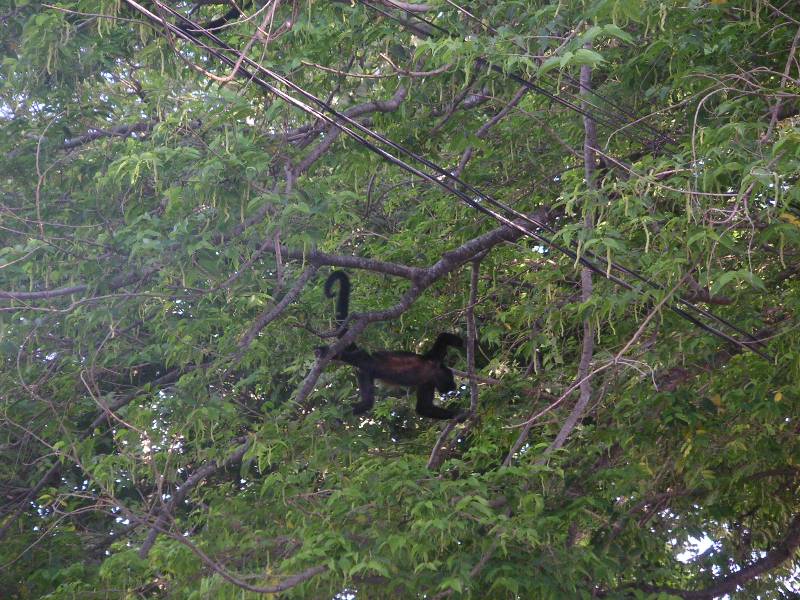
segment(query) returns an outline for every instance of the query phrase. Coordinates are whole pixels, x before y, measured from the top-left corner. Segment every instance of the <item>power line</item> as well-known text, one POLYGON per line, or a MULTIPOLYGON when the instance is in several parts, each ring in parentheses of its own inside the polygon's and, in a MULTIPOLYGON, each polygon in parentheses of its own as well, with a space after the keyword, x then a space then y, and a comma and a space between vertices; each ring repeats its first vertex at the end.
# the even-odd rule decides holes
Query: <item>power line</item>
MULTIPOLYGON (((486 60, 481 58, 477 62, 504 76, 509 78, 529 89, 565 106, 575 112, 606 125, 619 126, 621 130, 625 130, 631 123, 623 119, 618 115, 613 115, 617 125, 598 119, 596 115, 579 106, 558 96, 526 79, 512 73, 506 73, 496 65, 489 64, 486 60)), ((734 324, 678 296, 678 302, 706 317, 716 321, 749 338, 754 342, 764 346, 762 342, 747 332, 739 328, 734 324)), ((664 290, 664 286, 650 280, 636 272, 614 263, 609 263, 603 258, 598 256, 591 252, 586 252, 597 260, 621 271, 652 287, 664 290)), ((396 4, 391 0, 386 0, 392 5, 414 18, 452 37, 457 37, 449 31, 416 13, 396 4)), ((455 8, 495 34, 500 34, 497 30, 476 17, 450 0, 445 0, 455 8)), ((366 0, 356 0, 361 4, 405 26, 405 24, 390 13, 372 4, 366 0)), ((648 124, 642 123, 666 143, 675 143, 677 142, 648 124)), ((593 90, 589 91, 612 106, 617 106, 610 100, 593 90)), ((627 112, 635 121, 639 121, 638 117, 622 107, 617 107, 622 111, 627 112)), ((580 86, 579 82, 565 73, 564 77, 580 86)), ((556 233, 554 229, 540 224, 538 225, 548 230, 552 233, 556 233)), ((527 52, 526 48, 515 42, 518 47, 527 52)), ((644 139, 644 145, 651 145, 649 140, 644 139)), ((601 108, 604 113, 612 115, 601 108)))
MULTIPOLYGON (((233 53, 237 58, 301 94, 339 119, 344 121, 366 134, 432 169, 441 175, 435 178, 381 149, 332 118, 298 101, 280 90, 242 70, 244 74, 255 80, 267 90, 277 94, 292 104, 335 126, 387 160, 410 172, 442 187, 469 205, 491 216, 497 220, 530 236, 580 262, 595 272, 627 289, 634 289, 631 285, 590 262, 585 256, 580 256, 572 249, 563 247, 539 234, 523 228, 504 215, 492 211, 443 181, 442 176, 476 194, 479 198, 541 229, 555 233, 553 228, 541 223, 487 195, 434 163, 373 131, 338 111, 328 104, 278 73, 266 68, 240 53, 206 30, 204 34, 224 49, 233 53)), ((763 357, 768 357, 750 346, 706 325, 677 307, 669 305, 673 311, 705 330, 735 344, 752 350, 763 357)), ((753 336, 710 312, 695 306, 687 300, 681 298, 680 302, 690 309, 724 325, 751 339, 749 343, 764 344, 753 336)), ((664 289, 662 286, 621 265, 607 261, 591 252, 584 253, 610 268, 623 272, 657 289, 664 289)), ((233 60, 212 49, 192 35, 181 35, 204 47, 231 66, 236 64, 233 60)), ((159 4, 179 19, 191 25, 198 31, 203 30, 172 9, 159 4)))
MULTIPOLYGON (((357 122, 278 73, 259 64, 228 45, 212 33, 199 26, 172 9, 156 1, 157 7, 191 26, 192 32, 170 23, 141 6, 134 0, 124 0, 132 7, 180 38, 194 43, 264 89, 309 114, 337 128, 386 160, 423 179, 441 187, 472 207, 513 229, 567 255, 596 273, 629 290, 635 290, 632 285, 598 266, 586 257, 569 248, 561 246, 542 234, 524 227, 510 218, 487 207, 484 202, 500 208, 515 217, 543 230, 554 232, 551 228, 487 195, 437 165, 357 122), (241 64, 246 64, 300 94, 332 115, 333 117, 297 99, 246 70, 241 64), (440 176, 434 176, 411 165, 374 144, 349 126, 410 157, 436 172, 440 176), (224 50, 233 53, 237 58, 233 59, 199 39, 195 32, 201 33, 224 50), (478 196, 477 201, 450 184, 447 179, 478 196)), ((682 309, 670 304, 669 309, 709 333, 770 360, 769 356, 751 345, 761 343, 747 333, 752 342, 743 342, 702 322, 682 309)), ((612 262, 591 255, 621 272, 633 272, 612 262)), ((656 288, 661 287, 641 276, 636 277, 656 288)), ((684 300, 685 306, 697 311, 697 307, 684 300)), ((709 312, 710 318, 726 323, 709 312)))

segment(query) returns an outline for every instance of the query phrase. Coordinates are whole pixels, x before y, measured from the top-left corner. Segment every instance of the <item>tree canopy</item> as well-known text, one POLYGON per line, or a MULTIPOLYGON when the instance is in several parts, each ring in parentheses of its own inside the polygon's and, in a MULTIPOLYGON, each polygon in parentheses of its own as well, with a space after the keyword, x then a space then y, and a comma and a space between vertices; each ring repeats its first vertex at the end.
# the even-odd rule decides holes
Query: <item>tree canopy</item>
POLYGON ((800 589, 800 314, 800 5, 791 0, 648 0, 514 1, 284 0, 175 2, 6 0, 0 7, 0 503, 0 586, 10 598, 585 598, 794 598, 800 589), (466 353, 448 353, 459 388, 436 402, 464 410, 467 418, 440 422, 415 414, 413 390, 381 388, 371 413, 352 415, 359 393, 355 370, 314 351, 319 345, 426 352, 441 331, 466 339, 466 353), (342 325, 322 286, 333 270, 345 270, 352 280, 351 315, 342 325))

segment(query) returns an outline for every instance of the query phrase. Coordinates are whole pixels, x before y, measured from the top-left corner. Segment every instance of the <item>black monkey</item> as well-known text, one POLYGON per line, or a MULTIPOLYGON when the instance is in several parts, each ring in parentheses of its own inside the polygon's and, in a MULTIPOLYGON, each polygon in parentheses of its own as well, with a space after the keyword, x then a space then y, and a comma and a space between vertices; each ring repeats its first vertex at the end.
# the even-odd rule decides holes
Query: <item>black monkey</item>
MULTIPOLYGON (((238 4, 242 7, 240 8, 234 5, 221 17, 212 20, 198 26, 202 29, 210 30, 214 33, 219 33, 215 30, 230 22, 229 21, 237 19, 242 15, 242 10, 250 3, 249 0, 244 0, 238 4)), ((198 32, 200 29, 194 29, 190 26, 181 22, 178 26, 185 31, 190 32, 198 32)))
MULTIPOLYGON (((375 379, 397 385, 417 388, 416 411, 419 415, 437 419, 451 419, 461 415, 457 410, 435 406, 433 402, 434 390, 444 393, 456 390, 453 373, 443 362, 449 346, 464 348, 463 339, 455 334, 440 333, 430 350, 423 355, 401 351, 381 351, 369 353, 352 343, 331 359, 353 365, 357 370, 361 401, 352 406, 354 415, 362 414, 371 409, 374 404, 375 379)), ((349 307, 350 281, 346 273, 336 270, 326 280, 324 289, 326 296, 333 297, 333 284, 339 282, 339 291, 336 306, 336 321, 341 326, 347 318, 349 307)), ((317 356, 321 357, 327 354, 329 346, 317 347, 317 356)), ((344 335, 346 329, 338 335, 344 335)))

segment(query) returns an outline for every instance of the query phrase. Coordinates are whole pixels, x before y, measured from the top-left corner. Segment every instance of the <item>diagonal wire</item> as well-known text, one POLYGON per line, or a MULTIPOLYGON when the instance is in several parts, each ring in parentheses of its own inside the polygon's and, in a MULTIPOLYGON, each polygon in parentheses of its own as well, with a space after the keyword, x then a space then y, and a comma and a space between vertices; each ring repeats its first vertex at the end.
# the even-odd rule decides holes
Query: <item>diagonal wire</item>
MULTIPOLYGON (((386 160, 423 179, 441 187, 460 199, 466 204, 488 215, 507 226, 548 246, 561 252, 605 278, 629 290, 637 291, 631 284, 603 269, 586 257, 587 253, 580 255, 570 248, 562 246, 538 232, 534 231, 487 207, 484 202, 498 207, 521 220, 541 229, 554 232, 553 229, 483 193, 437 165, 373 131, 358 122, 339 112, 330 105, 279 74, 261 65, 229 46, 212 33, 202 28, 171 8, 156 1, 158 7, 191 26, 191 32, 166 21, 132 0, 125 0, 127 4, 182 39, 193 42, 261 87, 292 105, 339 129, 386 160), (350 126, 421 163, 440 175, 434 176, 415 167, 377 146, 359 133, 353 130, 350 126), (265 81, 240 65, 246 64, 295 91, 332 115, 326 114, 265 81), (222 49, 234 53, 236 61, 199 39, 194 31, 201 32, 222 49), (479 196, 477 201, 452 185, 447 179, 479 196)), ((705 331, 740 347, 751 351, 768 360, 773 360, 768 355, 751 345, 760 341, 744 332, 752 341, 744 342, 702 322, 677 306, 670 305, 671 310, 705 331)), ((609 266, 624 272, 634 273, 628 269, 592 255, 609 266)), ((684 301, 687 307, 697 310, 690 302, 684 301)), ((658 284, 649 281, 651 286, 659 288, 658 284)), ((638 276, 641 281, 649 282, 645 278, 638 276)), ((710 318, 720 320, 714 314, 710 318)))
MULTIPOLYGON (((631 285, 601 269, 569 248, 565 248, 542 236, 526 229, 502 215, 488 209, 460 191, 444 183, 442 177, 449 179, 476 194, 480 200, 484 200, 539 228, 555 233, 554 229, 537 221, 485 194, 433 163, 373 131, 348 117, 279 74, 256 63, 229 46, 209 31, 205 34, 222 48, 234 53, 237 59, 250 65, 301 94, 335 116, 370 136, 436 171, 441 176, 434 178, 386 152, 327 115, 309 107, 271 86, 262 80, 257 80, 262 87, 279 95, 290 103, 337 127, 367 147, 398 166, 444 188, 458 197, 467 204, 520 231, 563 253, 626 289, 633 289, 631 285)), ((752 350, 764 358, 768 357, 742 342, 704 324, 681 309, 671 306, 673 311, 705 330, 733 343, 752 350)), ((750 338, 750 343, 763 344, 760 340, 710 312, 695 306, 687 300, 679 299, 685 306, 750 338)), ((654 288, 660 289, 664 288, 633 271, 589 252, 585 252, 602 264, 630 275, 654 288)), ((159 4, 175 16, 196 28, 196 25, 172 9, 159 4)), ((214 54, 233 67, 237 64, 231 59, 214 50, 214 54)), ((192 35, 180 35, 208 49, 213 50, 192 35)), ((253 77, 243 70, 243 74, 253 77)))
MULTIPOLYGON (((565 106, 571 110, 596 121, 625 130, 631 123, 614 114, 616 124, 611 124, 606 121, 600 120, 594 115, 580 106, 558 96, 526 79, 512 73, 503 72, 501 68, 495 65, 488 64, 484 59, 478 59, 478 63, 489 67, 494 71, 511 79, 529 89, 565 106)), ((753 342, 763 346, 763 342, 729 321, 701 307, 695 305, 684 298, 677 296, 676 301, 690 309, 708 318, 718 322, 747 337, 753 342)), ((590 251, 585 252, 590 255, 601 263, 616 269, 652 287, 665 290, 664 286, 648 279, 636 272, 614 263, 609 263, 602 257, 596 255, 590 251)), ((416 13, 394 4, 392 0, 385 0, 401 10, 410 16, 453 37, 451 32, 416 13)), ((405 24, 392 14, 364 0, 356 0, 361 4, 399 23, 405 24)), ((449 0, 444 0, 461 12, 496 34, 500 33, 491 26, 486 24, 470 13, 449 0)), ((648 124, 642 123, 667 143, 676 143, 674 140, 648 124)), ((536 224, 552 233, 556 233, 555 229, 541 224, 536 224)), ((613 102, 595 92, 597 96, 613 106, 613 102)), ((638 117, 634 114, 628 113, 633 119, 638 121, 638 117)), ((644 139, 645 145, 650 145, 650 140, 644 139)), ((570 79, 578 83, 574 78, 566 75, 570 79)), ((619 109, 628 112, 623 107, 619 109)), ((508 207, 503 207, 509 210, 513 210, 508 207)))

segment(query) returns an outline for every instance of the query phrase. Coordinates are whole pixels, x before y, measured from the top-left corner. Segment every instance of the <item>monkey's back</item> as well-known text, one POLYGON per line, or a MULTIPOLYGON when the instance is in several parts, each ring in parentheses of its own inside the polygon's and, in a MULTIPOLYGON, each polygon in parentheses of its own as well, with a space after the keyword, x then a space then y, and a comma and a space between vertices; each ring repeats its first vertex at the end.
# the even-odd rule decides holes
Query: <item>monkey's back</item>
POLYGON ((386 382, 406 386, 415 386, 434 381, 438 372, 441 368, 439 364, 412 352, 393 351, 373 352, 370 370, 374 377, 386 382))

